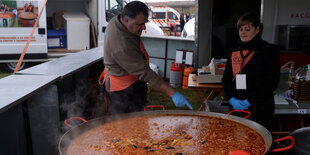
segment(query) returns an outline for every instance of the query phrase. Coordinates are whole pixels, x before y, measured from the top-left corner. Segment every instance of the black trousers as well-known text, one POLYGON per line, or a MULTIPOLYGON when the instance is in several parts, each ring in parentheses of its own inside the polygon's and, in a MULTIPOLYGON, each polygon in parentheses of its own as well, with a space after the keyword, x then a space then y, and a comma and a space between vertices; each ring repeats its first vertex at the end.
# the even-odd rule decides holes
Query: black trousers
POLYGON ((8 19, 3 19, 3 27, 8 27, 8 19))
MULTIPOLYGON (((247 119, 249 119, 261 125, 266 128, 269 132, 272 132, 273 128, 274 118, 274 110, 275 108, 274 103, 274 99, 273 97, 271 98, 266 98, 262 101, 257 101, 257 103, 251 105, 248 110, 251 114, 251 116, 247 119)), ((243 117, 247 114, 241 113, 234 113, 234 115, 242 117, 243 117)), ((233 110, 231 105, 230 107, 230 111, 233 110)))
POLYGON ((267 98, 263 101, 261 101, 257 103, 253 106, 249 108, 250 113, 251 111, 251 116, 248 118, 250 119, 265 127, 269 132, 272 132, 274 120, 274 114, 275 106, 274 99, 273 97, 271 98, 267 98))
POLYGON ((109 98, 110 103, 109 106, 109 113, 112 114, 126 113, 139 111, 143 111, 143 110, 147 103, 147 86, 145 82, 141 81, 138 80, 129 87, 121 91, 117 91, 111 92, 107 91, 109 98))

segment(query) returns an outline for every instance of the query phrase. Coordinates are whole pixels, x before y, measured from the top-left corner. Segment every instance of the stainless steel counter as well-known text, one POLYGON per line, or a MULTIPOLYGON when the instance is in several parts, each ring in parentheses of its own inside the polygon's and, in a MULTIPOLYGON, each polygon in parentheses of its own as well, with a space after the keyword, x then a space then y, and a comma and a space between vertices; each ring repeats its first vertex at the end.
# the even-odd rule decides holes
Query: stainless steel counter
POLYGON ((18 104, 35 94, 39 92, 56 81, 61 77, 57 76, 48 76, 28 75, 12 75, 1 79, 0 82, 0 113, 1 113, 18 104))
POLYGON ((77 109, 81 104, 85 107, 91 103, 86 102, 89 85, 87 85, 90 79, 97 79, 103 69, 102 65, 103 51, 102 47, 72 54, 34 66, 24 70, 20 71, 13 75, 0 79, 0 122, 5 125, 0 128, 1 143, 4 144, 0 152, 0 154, 47 154, 57 154, 57 149, 58 139, 67 129, 62 127, 63 121, 69 114, 67 109, 74 110, 74 103, 78 104, 77 109), (70 108, 63 108, 67 101, 70 108), (84 99, 79 94, 83 90, 87 90, 82 92, 84 99))
POLYGON ((310 114, 310 103, 305 102, 301 102, 297 103, 298 107, 293 103, 291 102, 290 101, 288 105, 280 105, 276 104, 275 107, 275 114, 310 114))
POLYGON ((103 57, 103 46, 89 50, 87 50, 76 53, 71 54, 54 60, 44 63, 35 66, 18 72, 16 74, 29 74, 48 75, 57 75, 61 77, 61 78, 65 78, 81 70, 82 70, 99 61, 102 61, 103 57))

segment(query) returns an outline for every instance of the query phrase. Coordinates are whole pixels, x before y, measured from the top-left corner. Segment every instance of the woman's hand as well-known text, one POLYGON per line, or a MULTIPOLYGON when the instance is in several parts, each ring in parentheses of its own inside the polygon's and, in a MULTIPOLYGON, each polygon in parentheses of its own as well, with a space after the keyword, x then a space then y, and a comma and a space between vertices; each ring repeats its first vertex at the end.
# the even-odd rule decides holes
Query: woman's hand
POLYGON ((247 110, 250 105, 251 104, 247 101, 249 100, 241 100, 237 99, 234 97, 233 97, 229 100, 229 104, 232 105, 232 106, 234 110, 247 110))

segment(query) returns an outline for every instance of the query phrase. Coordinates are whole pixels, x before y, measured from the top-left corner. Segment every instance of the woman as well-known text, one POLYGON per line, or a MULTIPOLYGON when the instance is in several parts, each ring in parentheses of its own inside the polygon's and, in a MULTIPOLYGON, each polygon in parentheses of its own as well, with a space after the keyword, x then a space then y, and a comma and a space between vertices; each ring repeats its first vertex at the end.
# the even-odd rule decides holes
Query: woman
POLYGON ((25 3, 24 10, 24 12, 28 12, 29 9, 28 4, 29 3, 25 3))
POLYGON ((268 43, 261 38, 262 28, 259 17, 252 13, 247 13, 240 17, 237 23, 237 27, 239 32, 240 41, 231 51, 228 56, 227 62, 223 78, 223 86, 225 95, 233 109, 246 110, 250 111, 251 113, 250 119, 262 125, 271 132, 274 114, 274 98, 273 91, 277 88, 278 84, 280 71, 279 54, 278 48, 274 45, 268 43))

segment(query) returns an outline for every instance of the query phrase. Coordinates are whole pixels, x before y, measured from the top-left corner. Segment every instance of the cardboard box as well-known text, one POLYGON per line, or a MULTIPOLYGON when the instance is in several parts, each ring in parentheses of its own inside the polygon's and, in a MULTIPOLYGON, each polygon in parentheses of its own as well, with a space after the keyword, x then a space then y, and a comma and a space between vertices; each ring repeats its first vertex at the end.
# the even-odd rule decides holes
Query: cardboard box
POLYGON ((213 75, 223 75, 224 74, 225 66, 227 64, 224 64, 213 61, 212 64, 213 67, 210 67, 210 70, 213 75))

